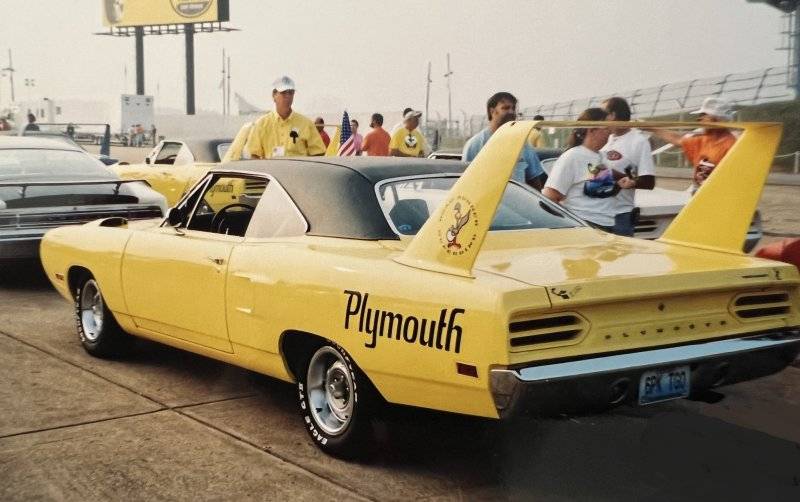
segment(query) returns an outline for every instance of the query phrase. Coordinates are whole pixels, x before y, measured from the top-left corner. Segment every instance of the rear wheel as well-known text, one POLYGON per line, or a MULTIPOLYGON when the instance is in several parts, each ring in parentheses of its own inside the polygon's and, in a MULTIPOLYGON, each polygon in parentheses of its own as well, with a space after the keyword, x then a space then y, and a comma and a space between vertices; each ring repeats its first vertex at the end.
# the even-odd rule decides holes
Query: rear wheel
POLYGON ((88 275, 81 278, 75 294, 75 311, 78 335, 85 350, 93 356, 106 357, 121 355, 129 350, 132 340, 130 336, 121 329, 106 304, 96 280, 92 276, 88 275))
POLYGON ((363 452, 367 439, 372 437, 373 428, 370 414, 375 404, 374 392, 363 373, 357 368, 344 349, 334 344, 327 343, 316 348, 304 362, 298 376, 298 393, 300 409, 304 424, 312 439, 319 448, 332 455, 344 458, 351 458, 363 452))

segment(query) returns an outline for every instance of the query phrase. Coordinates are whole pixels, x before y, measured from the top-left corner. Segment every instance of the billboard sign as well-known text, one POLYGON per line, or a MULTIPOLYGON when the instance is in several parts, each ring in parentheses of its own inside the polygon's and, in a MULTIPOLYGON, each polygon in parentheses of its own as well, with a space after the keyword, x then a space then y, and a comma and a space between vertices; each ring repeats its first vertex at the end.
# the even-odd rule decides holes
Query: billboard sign
POLYGON ((102 0, 104 25, 110 27, 123 27, 176 24, 229 21, 229 0, 102 0))

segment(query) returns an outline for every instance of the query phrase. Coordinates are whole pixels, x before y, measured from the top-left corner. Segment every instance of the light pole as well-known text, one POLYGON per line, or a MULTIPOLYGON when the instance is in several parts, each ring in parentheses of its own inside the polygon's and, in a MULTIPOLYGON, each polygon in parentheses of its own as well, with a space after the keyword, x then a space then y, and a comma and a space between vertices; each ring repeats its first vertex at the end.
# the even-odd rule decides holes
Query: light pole
POLYGON ((452 116, 451 93, 451 77, 453 74, 450 67, 450 55, 451 54, 447 53, 447 72, 443 75, 447 79, 448 101, 448 132, 450 128, 452 121, 452 116))
POLYGON ((14 71, 12 60, 11 49, 8 50, 9 62, 8 67, 2 68, 3 74, 9 76, 11 95, 11 103, 13 104, 15 101, 15 93, 13 75, 14 71))
MULTIPOLYGON (((0 107, 2 107, 2 80, 0 80, 0 107)), ((1 69, 0 70, 0 79, 1 79, 7 75, 7 72, 1 69)))
POLYGON ((426 84, 426 90, 425 113, 425 125, 427 130, 429 119, 429 109, 430 87, 431 82, 432 84, 431 75, 431 63, 429 60, 428 65, 426 84))

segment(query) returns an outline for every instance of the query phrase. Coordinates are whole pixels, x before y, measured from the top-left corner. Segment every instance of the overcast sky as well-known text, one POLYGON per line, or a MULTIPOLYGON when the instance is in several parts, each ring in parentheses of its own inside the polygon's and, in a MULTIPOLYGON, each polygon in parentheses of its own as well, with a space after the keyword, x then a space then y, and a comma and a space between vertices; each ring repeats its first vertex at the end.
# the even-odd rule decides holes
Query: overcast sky
MULTIPOLYGON (((782 43, 780 12, 770 7, 739 0, 409 0, 388 2, 377 0, 302 0, 285 3, 271 0, 231 0, 230 25, 240 32, 195 35, 197 110, 221 110, 221 54, 224 47, 232 59, 232 89, 260 106, 270 107, 270 83, 280 74, 292 75, 298 86, 294 108, 309 115, 346 109, 359 112, 399 110, 406 106, 424 108, 426 63, 432 61, 431 114, 447 115, 447 91, 444 78, 446 53, 451 53, 453 115, 481 113, 488 95, 503 89, 516 94, 525 106, 786 64, 786 53, 775 50, 782 43)), ((8 49, 12 49, 18 99, 41 97, 101 99, 119 103, 119 93, 135 92, 135 39, 92 35, 103 30, 101 0, 0 0, 0 66, 6 66, 8 49), (36 88, 24 88, 23 78, 35 78, 36 88)), ((155 95, 157 107, 185 108, 185 76, 183 36, 145 37, 146 93, 155 95)), ((8 78, 1 79, 0 105, 9 102, 8 78)))

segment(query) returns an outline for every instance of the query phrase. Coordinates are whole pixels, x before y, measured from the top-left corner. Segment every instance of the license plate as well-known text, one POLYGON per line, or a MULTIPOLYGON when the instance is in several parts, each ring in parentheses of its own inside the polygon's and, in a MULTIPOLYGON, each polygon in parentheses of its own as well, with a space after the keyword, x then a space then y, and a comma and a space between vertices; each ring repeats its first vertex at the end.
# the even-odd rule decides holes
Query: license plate
POLYGON ((641 376, 639 390, 639 405, 645 405, 675 399, 684 398, 689 395, 690 387, 690 369, 688 365, 672 368, 655 370, 646 372, 641 376))

